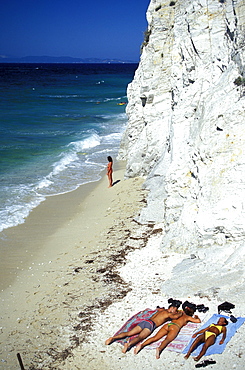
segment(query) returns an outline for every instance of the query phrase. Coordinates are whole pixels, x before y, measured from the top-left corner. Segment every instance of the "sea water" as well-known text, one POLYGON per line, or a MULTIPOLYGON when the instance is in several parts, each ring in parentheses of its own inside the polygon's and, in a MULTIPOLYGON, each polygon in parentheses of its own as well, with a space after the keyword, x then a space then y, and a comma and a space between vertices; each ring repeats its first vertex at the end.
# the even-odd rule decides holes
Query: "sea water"
POLYGON ((137 64, 0 64, 0 202, 0 231, 24 222, 31 210, 39 205, 47 197, 72 191, 83 184, 100 180, 101 172, 107 165, 107 156, 116 157, 120 143, 121 136, 127 122, 125 111, 127 85, 133 78, 137 64))

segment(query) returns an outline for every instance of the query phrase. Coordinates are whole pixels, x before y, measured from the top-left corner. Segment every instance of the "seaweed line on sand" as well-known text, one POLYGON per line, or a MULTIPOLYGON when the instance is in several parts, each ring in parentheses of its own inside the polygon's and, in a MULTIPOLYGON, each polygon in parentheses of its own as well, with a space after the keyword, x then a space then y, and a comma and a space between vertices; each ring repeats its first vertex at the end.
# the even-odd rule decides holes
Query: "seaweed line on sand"
MULTIPOLYGON (((84 262, 85 265, 89 265, 90 267, 87 273, 92 281, 100 286, 103 292, 100 296, 95 298, 88 304, 82 305, 76 313, 76 318, 72 314, 69 325, 63 331, 70 333, 65 348, 60 348, 58 341, 54 347, 47 348, 44 353, 35 353, 30 365, 29 370, 37 370, 42 363, 42 369, 58 369, 67 358, 73 355, 72 350, 86 342, 89 334, 93 329, 93 323, 97 315, 102 312, 113 303, 124 298, 131 289, 130 285, 122 279, 117 270, 121 265, 125 264, 128 253, 136 249, 140 249, 145 247, 150 236, 155 232, 153 224, 139 226, 135 221, 133 226, 131 221, 132 230, 125 229, 124 237, 120 239, 119 245, 115 245, 119 233, 113 233, 113 228, 108 232, 110 241, 114 246, 112 251, 108 255, 108 250, 104 255, 99 251, 90 255, 84 262), (141 235, 138 234, 141 229, 141 235)), ((67 308, 71 307, 72 301, 78 298, 74 293, 70 295, 71 302, 67 302, 67 308)), ((80 266, 73 269, 73 273, 77 274, 85 268, 80 266)))
MULTIPOLYGON (((102 234, 96 251, 82 257, 77 262, 77 266, 72 265, 71 270, 67 271, 67 277, 69 277, 62 287, 64 289, 64 298, 62 302, 62 307, 67 310, 68 319, 66 316, 63 324, 58 328, 55 327, 57 339, 55 342, 50 341, 49 346, 43 346, 33 353, 28 355, 30 362, 29 370, 46 369, 62 369, 62 366, 67 358, 73 356, 73 349, 88 342, 88 334, 93 331, 93 324, 97 315, 102 312, 113 303, 124 298, 131 289, 131 286, 122 279, 118 272, 118 268, 126 263, 128 253, 134 250, 144 248, 150 236, 161 231, 154 228, 155 224, 142 225, 137 222, 133 216, 129 216, 123 220, 117 219, 108 231, 102 234), (91 301, 91 293, 90 298, 81 303, 81 284, 77 284, 75 289, 74 279, 78 279, 82 271, 86 279, 85 284, 90 284, 94 289, 91 301)), ((23 351, 23 355, 28 354, 28 352, 23 351)))

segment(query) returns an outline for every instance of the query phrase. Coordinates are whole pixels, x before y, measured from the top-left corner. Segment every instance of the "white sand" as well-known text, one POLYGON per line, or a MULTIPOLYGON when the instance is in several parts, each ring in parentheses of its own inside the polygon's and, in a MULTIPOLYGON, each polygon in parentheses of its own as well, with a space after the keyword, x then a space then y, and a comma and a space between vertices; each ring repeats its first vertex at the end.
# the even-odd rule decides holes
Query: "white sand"
MULTIPOLYGON (((128 257, 128 263, 120 269, 120 274, 124 279, 132 284, 133 290, 122 300, 113 304, 103 313, 97 318, 94 332, 89 335, 89 343, 84 344, 81 348, 77 348, 74 353, 75 357, 66 361, 64 368, 69 369, 76 368, 85 369, 84 364, 89 364, 87 368, 92 369, 119 369, 123 370, 144 369, 148 370, 155 369, 194 369, 196 364, 192 357, 187 360, 184 359, 184 355, 167 350, 163 351, 160 360, 155 359, 155 349, 144 349, 138 355, 134 355, 133 350, 126 354, 121 353, 122 347, 119 343, 114 343, 109 346, 105 346, 104 341, 118 330, 129 317, 145 308, 150 308, 154 309, 158 305, 167 307, 167 299, 173 295, 171 294, 167 297, 163 297, 160 290, 161 285, 164 279, 171 279, 171 274, 172 268, 180 262, 185 256, 184 255, 172 254, 164 255, 159 249, 159 237, 153 236, 144 249, 131 252, 128 257), (98 353, 103 354, 98 363, 98 353)), ((244 336, 244 326, 242 326, 227 345, 223 354, 215 355, 204 357, 200 361, 211 358, 217 362, 213 365, 208 365, 208 368, 213 368, 219 370, 237 369, 241 370, 244 369, 244 361, 245 345, 243 340, 244 336)), ((197 304, 203 303, 211 309, 204 316, 206 322, 213 313, 217 313, 217 307, 221 302, 216 300, 200 299, 193 295, 186 297, 173 297, 185 301, 186 299, 197 304)), ((232 310, 233 314, 238 316, 244 307, 244 303, 238 302, 239 308, 232 310)), ((171 283, 170 284, 169 289, 172 294, 171 283)), ((199 314, 201 319, 204 314, 199 314)))

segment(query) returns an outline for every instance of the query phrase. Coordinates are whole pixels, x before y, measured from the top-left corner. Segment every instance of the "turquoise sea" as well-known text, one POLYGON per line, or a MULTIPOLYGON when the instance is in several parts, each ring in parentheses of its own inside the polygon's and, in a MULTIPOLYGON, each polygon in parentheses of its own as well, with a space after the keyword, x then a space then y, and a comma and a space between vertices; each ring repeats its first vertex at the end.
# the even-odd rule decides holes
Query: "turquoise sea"
POLYGON ((30 211, 43 201, 49 196, 55 195, 72 191, 82 184, 99 180, 102 170, 107 166, 107 156, 111 155, 114 159, 117 154, 122 133, 125 128, 127 121, 125 110, 127 100, 126 91, 128 83, 132 81, 137 64, 0 64, 0 221, 0 231, 24 222, 30 211))

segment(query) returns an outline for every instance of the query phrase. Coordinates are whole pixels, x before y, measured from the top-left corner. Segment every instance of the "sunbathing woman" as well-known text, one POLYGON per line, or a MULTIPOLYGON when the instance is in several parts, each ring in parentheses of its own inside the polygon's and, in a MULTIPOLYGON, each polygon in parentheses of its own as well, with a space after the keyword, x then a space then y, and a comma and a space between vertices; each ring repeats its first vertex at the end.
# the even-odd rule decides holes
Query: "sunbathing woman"
POLYGON ((157 313, 153 314, 150 318, 151 319, 143 320, 140 322, 128 332, 123 332, 110 338, 106 340, 105 344, 108 345, 119 339, 123 339, 124 338, 133 336, 138 335, 137 337, 127 341, 123 348, 122 352, 125 353, 130 350, 130 348, 141 341, 149 336, 155 329, 157 327, 161 325, 165 322, 169 320, 178 318, 178 317, 182 316, 182 311, 178 311, 177 307, 171 304, 168 309, 159 308, 157 313))
POLYGON ((194 338, 199 334, 200 334, 195 340, 192 344, 188 352, 185 357, 185 359, 188 359, 191 353, 194 351, 198 344, 203 343, 205 343, 204 344, 201 351, 199 355, 194 358, 195 361, 199 361, 200 359, 206 352, 209 347, 214 344, 217 336, 222 333, 222 338, 219 343, 219 345, 223 343, 226 337, 226 326, 228 322, 224 317, 220 317, 217 323, 218 324, 212 324, 206 328, 203 329, 195 333, 192 337, 194 338))
POLYGON ((141 344, 140 344, 135 348, 134 353, 136 354, 140 351, 146 346, 161 339, 163 336, 167 336, 166 337, 162 342, 160 346, 156 349, 156 358, 159 359, 160 357, 161 352, 166 348, 168 344, 174 340, 177 336, 181 328, 187 324, 189 322, 199 323, 201 322, 198 316, 196 316, 192 317, 194 313, 194 310, 187 306, 183 308, 182 314, 178 319, 172 320, 172 322, 166 324, 160 329, 156 335, 148 339, 141 344))

